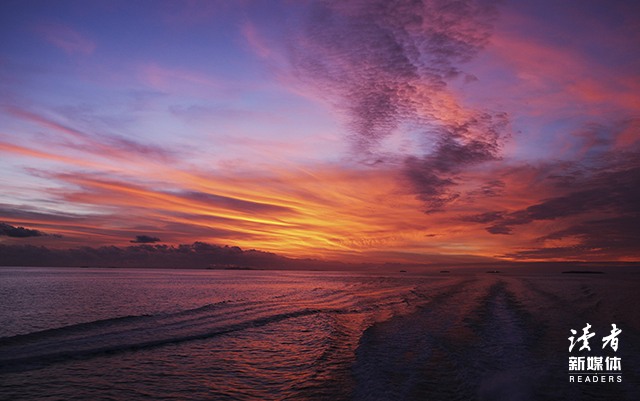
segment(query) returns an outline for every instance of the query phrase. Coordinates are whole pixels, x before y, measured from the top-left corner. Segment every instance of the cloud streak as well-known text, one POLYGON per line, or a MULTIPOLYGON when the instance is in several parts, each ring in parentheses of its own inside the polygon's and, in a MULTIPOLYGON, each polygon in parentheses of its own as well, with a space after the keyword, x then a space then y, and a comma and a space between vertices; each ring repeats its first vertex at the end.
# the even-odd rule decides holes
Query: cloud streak
POLYGON ((77 53, 88 55, 92 54, 96 48, 95 42, 87 38, 77 31, 68 26, 62 24, 51 22, 45 22, 34 26, 35 30, 41 34, 45 39, 70 55, 77 53))
POLYGON ((66 147, 108 158, 119 159, 125 159, 133 157, 164 162, 171 162, 176 160, 176 155, 174 151, 152 144, 144 144, 117 134, 107 134, 83 131, 58 122, 38 114, 15 107, 6 107, 6 111, 11 114, 46 130, 46 136, 53 137, 58 141, 65 138, 63 142, 66 147))

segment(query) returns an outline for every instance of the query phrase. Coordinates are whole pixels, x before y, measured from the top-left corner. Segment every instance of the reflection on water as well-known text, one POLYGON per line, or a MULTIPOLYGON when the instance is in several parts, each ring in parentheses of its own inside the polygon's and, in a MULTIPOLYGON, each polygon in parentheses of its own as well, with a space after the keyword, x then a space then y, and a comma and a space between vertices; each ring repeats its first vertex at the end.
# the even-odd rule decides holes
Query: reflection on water
POLYGON ((56 399, 361 399, 599 399, 603 394, 632 399, 639 389, 637 377, 640 324, 638 311, 628 305, 638 300, 635 275, 583 277, 459 274, 423 276, 306 272, 0 268, 0 294, 5 302, 0 330, 0 398, 15 399, 51 398, 56 399), (594 327, 606 327, 615 321, 624 332, 617 355, 625 360, 624 382, 575 386, 567 382, 567 334, 570 328, 583 326, 586 318, 594 327))

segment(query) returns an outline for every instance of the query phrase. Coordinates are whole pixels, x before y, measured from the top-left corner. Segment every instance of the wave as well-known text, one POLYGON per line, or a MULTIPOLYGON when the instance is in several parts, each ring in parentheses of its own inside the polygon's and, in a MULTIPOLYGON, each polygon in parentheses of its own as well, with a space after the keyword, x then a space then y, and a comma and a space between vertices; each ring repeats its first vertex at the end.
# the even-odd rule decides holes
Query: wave
MULTIPOLYGON (((218 327, 214 329, 185 335, 159 335, 154 339, 143 341, 136 341, 132 338, 127 341, 109 343, 107 334, 99 338, 106 340, 107 344, 103 346, 94 346, 84 347, 81 341, 70 342, 66 341, 54 344, 49 343, 32 345, 30 349, 23 349, 18 353, 11 352, 3 353, 0 360, 0 373, 37 369, 53 363, 89 358, 90 357, 127 351, 132 351, 161 346, 173 343, 205 339, 253 327, 258 327, 278 322, 287 319, 323 313, 343 313, 339 310, 314 310, 307 309, 294 312, 272 315, 255 319, 241 323, 218 327), (16 354, 33 354, 20 357, 16 354), (48 351, 55 347, 57 351, 48 351), (66 346, 66 350, 59 350, 66 346)), ((46 337, 45 333, 36 333, 38 338, 46 337)), ((154 327, 153 330, 164 331, 164 327, 154 327)), ((2 342, 0 347, 8 345, 2 342)))
POLYGON ((401 303, 400 299, 390 300, 388 294, 381 296, 376 304, 366 303, 353 291, 341 289, 326 289, 318 287, 309 292, 302 292, 273 296, 267 299, 250 301, 239 299, 218 302, 174 313, 150 315, 125 316, 82 323, 15 336, 0 338, 0 373, 37 369, 55 363, 123 352, 131 351, 196 340, 200 340, 275 323, 288 319, 320 314, 353 314, 376 308, 401 303))
MULTIPOLYGON (((557 280, 506 278, 478 278, 459 283, 433 297, 414 312, 375 323, 362 333, 356 353, 357 359, 352 369, 356 380, 352 399, 361 400, 437 399, 459 400, 476 399, 599 399, 603 394, 615 395, 622 399, 632 399, 639 389, 633 373, 638 365, 638 352, 633 348, 619 349, 617 353, 625 362, 627 369, 623 373, 624 381, 618 385, 595 384, 584 386, 569 386, 567 372, 567 339, 570 328, 581 327, 588 321, 598 327, 610 328, 614 318, 618 322, 627 321, 614 314, 604 314, 604 304, 614 305, 621 314, 621 305, 610 304, 603 294, 593 295, 596 291, 578 282, 558 282, 557 289, 551 287, 557 280), (544 284, 534 286, 531 281, 544 284), (573 298, 578 302, 566 302, 573 298)), ((630 345, 640 340, 636 330, 624 324, 625 342, 630 345)), ((616 286, 611 284, 598 288, 612 297, 616 286)), ((594 348, 593 355, 603 355, 604 351, 594 348)))

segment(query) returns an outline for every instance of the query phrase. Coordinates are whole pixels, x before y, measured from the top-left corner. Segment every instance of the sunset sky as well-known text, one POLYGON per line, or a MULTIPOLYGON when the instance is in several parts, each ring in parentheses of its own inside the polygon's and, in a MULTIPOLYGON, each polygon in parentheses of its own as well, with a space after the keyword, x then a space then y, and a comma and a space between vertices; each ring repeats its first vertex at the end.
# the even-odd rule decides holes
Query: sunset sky
POLYGON ((406 1, 40 1, 4 0, 0 8, 0 246, 34 245, 60 249, 84 247, 192 244, 198 242, 274 252, 282 256, 356 262, 420 262, 510 260, 640 261, 640 1, 406 1))

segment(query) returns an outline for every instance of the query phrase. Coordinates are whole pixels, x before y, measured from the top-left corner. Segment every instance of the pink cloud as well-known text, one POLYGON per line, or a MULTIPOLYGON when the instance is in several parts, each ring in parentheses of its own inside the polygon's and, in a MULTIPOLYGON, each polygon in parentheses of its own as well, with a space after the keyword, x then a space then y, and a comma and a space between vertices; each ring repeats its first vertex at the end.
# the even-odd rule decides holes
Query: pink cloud
MULTIPOLYGON (((523 93, 528 95, 525 103, 541 114, 573 111, 577 114, 583 114, 587 109, 590 114, 607 114, 612 110, 625 111, 636 113, 640 108, 640 82, 635 72, 626 71, 618 67, 612 67, 608 59, 599 58, 585 50, 591 48, 590 43, 601 41, 606 41, 608 48, 614 48, 622 43, 626 44, 627 38, 602 31, 601 27, 594 27, 595 34, 590 34, 584 39, 567 38, 563 41, 556 41, 534 33, 541 28, 532 21, 520 15, 510 14, 504 19, 518 21, 517 28, 509 26, 497 29, 487 50, 490 56, 497 56, 491 63, 496 63, 510 69, 518 80, 501 89, 521 98, 523 93)), ((612 57, 616 56, 615 51, 610 50, 612 57)))
POLYGON ((246 21, 242 27, 242 32, 245 37, 253 50, 260 56, 264 58, 268 56, 271 52, 264 42, 264 39, 260 37, 254 25, 250 21, 246 21))
POLYGON ((35 27, 36 31, 42 35, 46 40, 63 50, 68 54, 81 53, 87 55, 92 54, 96 47, 95 42, 83 36, 83 35, 69 27, 58 23, 50 22, 40 24, 35 27))
POLYGON ((140 67, 139 77, 143 82, 153 88, 160 90, 168 90, 175 89, 186 85, 193 86, 200 88, 204 86, 207 87, 220 87, 219 82, 207 76, 195 72, 178 69, 168 69, 161 67, 154 63, 140 67))

